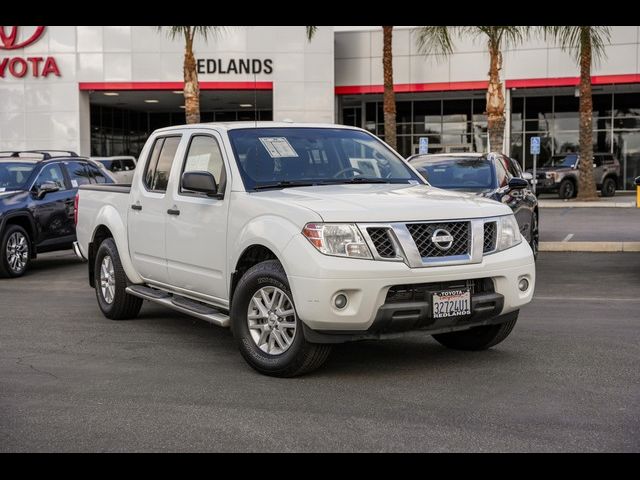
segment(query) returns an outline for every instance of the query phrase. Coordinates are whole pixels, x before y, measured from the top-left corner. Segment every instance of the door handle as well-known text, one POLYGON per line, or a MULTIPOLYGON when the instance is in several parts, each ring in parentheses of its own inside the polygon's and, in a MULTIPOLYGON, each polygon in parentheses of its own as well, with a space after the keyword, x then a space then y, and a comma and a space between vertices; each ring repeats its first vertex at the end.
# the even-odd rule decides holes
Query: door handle
POLYGON ((180 210, 176 209, 168 209, 167 212, 167 214, 172 215, 176 215, 174 216, 180 215, 180 210))
POLYGON ((134 204, 130 206, 132 210, 140 211, 142 210, 142 206, 138 204, 134 204))

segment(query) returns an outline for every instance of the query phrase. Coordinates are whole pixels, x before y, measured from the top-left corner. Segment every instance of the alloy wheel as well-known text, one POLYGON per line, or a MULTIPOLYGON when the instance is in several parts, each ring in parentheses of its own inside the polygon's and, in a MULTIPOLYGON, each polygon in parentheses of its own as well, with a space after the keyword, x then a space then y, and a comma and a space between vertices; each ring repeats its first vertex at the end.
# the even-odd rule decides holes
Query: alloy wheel
POLYGON ((284 291, 276 287, 268 286, 260 289, 254 294, 249 303, 247 318, 249 332, 256 346, 266 353, 272 355, 281 355, 289 349, 295 339, 296 331, 296 315, 292 300, 284 291))
POLYGON ((112 304, 115 296, 115 272, 112 259, 108 255, 103 258, 101 263, 100 274, 100 289, 102 297, 107 304, 112 304))
POLYGON ((9 267, 14 273, 21 273, 26 267, 29 256, 29 248, 27 238, 20 232, 14 232, 8 239, 6 247, 6 256, 9 267))

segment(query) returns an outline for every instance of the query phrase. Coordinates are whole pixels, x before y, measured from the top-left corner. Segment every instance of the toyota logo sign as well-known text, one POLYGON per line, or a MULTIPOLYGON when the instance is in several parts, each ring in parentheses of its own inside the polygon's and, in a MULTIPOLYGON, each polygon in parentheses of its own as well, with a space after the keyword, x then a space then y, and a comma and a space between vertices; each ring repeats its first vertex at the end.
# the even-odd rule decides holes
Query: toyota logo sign
POLYGON ((21 31, 21 27, 17 26, 0 26, 0 50, 13 50, 26 47, 39 39, 44 32, 45 26, 36 26, 34 31, 32 31, 30 36, 28 31, 26 35, 20 35, 21 31))
MULTIPOLYGON (((0 57, 0 79, 12 77, 16 79, 20 79, 29 76, 37 78, 40 77, 61 76, 57 63, 54 57, 37 55, 25 57, 18 55, 11 57, 0 57)), ((14 26, 0 26, 0 54, 7 50, 11 51, 23 48, 32 44, 42 37, 45 26, 26 27, 14 26)))

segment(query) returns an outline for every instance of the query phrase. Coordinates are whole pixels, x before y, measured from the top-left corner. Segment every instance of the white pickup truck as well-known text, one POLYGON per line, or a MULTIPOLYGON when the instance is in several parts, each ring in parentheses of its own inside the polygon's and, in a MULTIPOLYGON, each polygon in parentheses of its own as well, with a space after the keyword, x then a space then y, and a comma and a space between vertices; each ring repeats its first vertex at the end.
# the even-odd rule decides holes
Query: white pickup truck
POLYGON ((318 368, 327 358, 332 344, 353 340, 382 338, 409 331, 425 332, 450 349, 484 350, 504 340, 515 326, 520 307, 530 302, 534 291, 535 267, 531 248, 522 238, 510 207, 497 202, 431 187, 410 165, 379 139, 364 130, 345 126, 262 122, 258 123, 206 124, 164 128, 153 133, 142 150, 131 186, 82 186, 76 199, 77 233, 76 254, 89 261, 89 283, 95 288, 99 307, 106 317, 116 320, 136 317, 145 299, 231 329, 244 358, 256 370, 272 376, 295 376, 318 368))

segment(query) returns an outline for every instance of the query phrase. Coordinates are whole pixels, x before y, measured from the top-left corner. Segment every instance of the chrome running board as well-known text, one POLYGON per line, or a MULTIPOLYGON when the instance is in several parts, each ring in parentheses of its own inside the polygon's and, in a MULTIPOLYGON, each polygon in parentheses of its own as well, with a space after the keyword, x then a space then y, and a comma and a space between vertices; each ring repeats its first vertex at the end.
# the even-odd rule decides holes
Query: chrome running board
POLYGON ((167 307, 180 312, 200 319, 221 327, 229 327, 230 320, 229 316, 210 306, 190 300, 189 299, 160 290, 141 285, 133 285, 126 288, 126 292, 132 295, 167 307))

